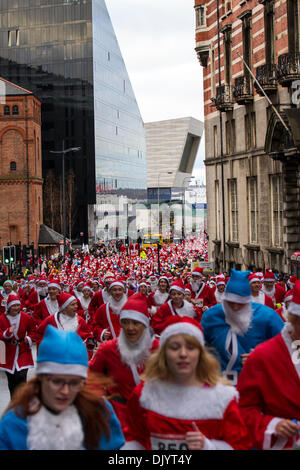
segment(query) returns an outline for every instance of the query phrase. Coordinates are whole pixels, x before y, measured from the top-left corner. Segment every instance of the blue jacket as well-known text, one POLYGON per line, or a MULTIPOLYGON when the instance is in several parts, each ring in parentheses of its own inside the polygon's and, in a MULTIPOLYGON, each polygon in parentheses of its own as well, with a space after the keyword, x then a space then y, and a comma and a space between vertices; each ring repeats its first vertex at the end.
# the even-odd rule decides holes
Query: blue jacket
MULTIPOLYGON (((0 450, 27 450, 27 439, 28 433, 27 418, 22 418, 16 415, 15 411, 11 409, 3 416, 0 422, 0 450)), ((116 450, 123 446, 125 442, 119 421, 116 416, 110 403, 106 400, 106 405, 111 414, 109 426, 110 428, 110 438, 108 439, 103 435, 101 436, 99 444, 99 450, 116 450)))
MULTIPOLYGON (((275 310, 261 304, 251 302, 253 313, 252 321, 250 327, 244 336, 237 335, 238 349, 238 356, 231 370, 241 371, 242 365, 241 354, 249 353, 253 349, 259 344, 277 335, 282 330, 284 323, 275 310)), ((229 356, 225 346, 226 340, 230 325, 226 323, 224 310, 221 303, 210 308, 203 314, 201 322, 204 332, 205 341, 207 346, 213 349, 221 364, 222 371, 225 370, 229 361, 229 356)))

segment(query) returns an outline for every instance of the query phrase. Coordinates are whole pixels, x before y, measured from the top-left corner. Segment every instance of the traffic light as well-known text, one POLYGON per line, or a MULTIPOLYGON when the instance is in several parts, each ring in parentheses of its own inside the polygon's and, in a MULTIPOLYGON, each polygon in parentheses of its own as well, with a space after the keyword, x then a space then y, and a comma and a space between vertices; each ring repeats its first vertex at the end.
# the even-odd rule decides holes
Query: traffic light
POLYGON ((15 246, 11 246, 9 247, 10 251, 10 263, 16 263, 16 248, 15 246))
POLYGON ((3 264, 5 265, 9 265, 10 263, 10 246, 6 246, 4 247, 3 248, 3 264))

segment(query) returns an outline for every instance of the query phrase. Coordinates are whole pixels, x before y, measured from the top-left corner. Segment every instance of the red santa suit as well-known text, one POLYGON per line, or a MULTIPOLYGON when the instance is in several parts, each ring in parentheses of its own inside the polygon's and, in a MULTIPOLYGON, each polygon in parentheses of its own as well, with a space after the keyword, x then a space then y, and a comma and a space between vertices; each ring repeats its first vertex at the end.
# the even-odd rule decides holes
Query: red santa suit
POLYGON ((156 307, 155 311, 156 310, 162 305, 167 302, 169 295, 169 293, 167 292, 162 292, 158 289, 154 290, 156 291, 150 293, 148 297, 149 298, 149 302, 151 306, 152 307, 156 307))
POLYGON ((59 329, 69 331, 75 331, 82 339, 87 345, 86 341, 93 338, 92 331, 83 318, 77 314, 73 317, 70 317, 60 312, 53 315, 49 316, 41 323, 36 331, 36 342, 38 347, 42 340, 46 329, 49 324, 59 329))
POLYGON ((51 300, 49 296, 34 306, 33 317, 35 321, 37 326, 39 326, 45 318, 58 312, 59 308, 57 300, 53 301, 51 300))
POLYGON ((107 388, 107 394, 113 406, 124 431, 125 431, 127 426, 126 413, 126 403, 135 387, 141 381, 140 376, 145 368, 145 360, 154 350, 158 348, 159 342, 156 337, 146 337, 144 342, 139 348, 143 357, 140 365, 129 361, 129 358, 126 358, 126 350, 124 346, 124 341, 122 336, 105 342, 101 344, 93 358, 89 364, 89 369, 94 372, 101 373, 113 380, 113 386, 107 388))
POLYGON ((115 313, 111 307, 109 301, 108 303, 101 305, 97 310, 94 316, 93 323, 93 331, 96 338, 100 342, 104 341, 103 335, 106 331, 110 331, 112 338, 115 338, 119 336, 121 326, 119 319, 119 313, 115 313))
POLYGON ((175 450, 180 451, 188 449, 184 434, 193 430, 192 423, 195 422, 198 428, 205 436, 204 450, 249 450, 251 446, 246 427, 241 418, 237 402, 237 393, 234 387, 218 384, 214 388, 204 383, 204 386, 184 386, 157 379, 146 382, 143 382, 137 386, 128 401, 127 408, 128 433, 131 437, 127 439, 126 449, 147 450, 175 450))
POLYGON ((206 283, 202 282, 199 289, 195 292, 193 289, 191 282, 186 287, 190 289, 190 290, 192 294, 192 299, 197 300, 197 304, 200 308, 204 307, 208 307, 208 308, 216 304, 217 303, 215 298, 211 289, 206 283))
POLYGON ((0 314, 5 314, 6 310, 7 301, 8 297, 11 294, 6 294, 4 289, 0 295, 0 314))
POLYGON ((243 367, 237 383, 237 389, 240 395, 239 404, 241 414, 251 434, 255 448, 264 450, 273 449, 294 448, 299 435, 289 439, 278 437, 275 433, 276 424, 283 419, 296 419, 300 422, 300 370, 299 351, 294 349, 288 330, 290 325, 286 323, 280 334, 256 347, 247 360, 243 367))
POLYGON ((265 305, 273 309, 275 309, 275 306, 273 301, 271 297, 266 294, 261 290, 260 290, 258 296, 251 296, 252 300, 252 302, 261 303, 259 304, 265 305))
POLYGON ((0 340, 5 343, 5 361, 0 364, 0 369, 12 373, 20 370, 34 367, 34 363, 32 355, 31 348, 36 333, 35 323, 31 316, 21 311, 21 312, 14 317, 6 314, 0 314, 0 340), (11 334, 8 330, 12 325, 15 331, 11 334))
POLYGON ((185 300, 183 300, 183 307, 175 309, 173 302, 169 300, 159 308, 157 312, 153 315, 150 322, 151 326, 156 334, 160 334, 164 328, 165 322, 172 316, 177 315, 183 317, 185 316, 196 319, 200 324, 202 312, 199 308, 195 308, 192 304, 185 300))

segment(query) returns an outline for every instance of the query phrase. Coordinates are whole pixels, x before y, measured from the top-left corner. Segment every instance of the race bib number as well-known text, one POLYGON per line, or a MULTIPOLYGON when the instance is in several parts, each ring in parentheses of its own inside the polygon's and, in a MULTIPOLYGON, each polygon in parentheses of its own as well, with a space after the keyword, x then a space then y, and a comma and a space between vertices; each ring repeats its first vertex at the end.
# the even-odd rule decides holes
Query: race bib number
POLYGON ((203 307, 203 299, 197 299, 197 304, 200 308, 203 307))
POLYGON ((172 450, 188 450, 188 447, 184 435, 172 435, 156 434, 152 434, 150 438, 151 444, 151 449, 154 450, 167 450, 165 451, 172 450))
POLYGON ((1 306, 4 307, 6 307, 7 303, 7 300, 2 300, 1 302, 1 306))

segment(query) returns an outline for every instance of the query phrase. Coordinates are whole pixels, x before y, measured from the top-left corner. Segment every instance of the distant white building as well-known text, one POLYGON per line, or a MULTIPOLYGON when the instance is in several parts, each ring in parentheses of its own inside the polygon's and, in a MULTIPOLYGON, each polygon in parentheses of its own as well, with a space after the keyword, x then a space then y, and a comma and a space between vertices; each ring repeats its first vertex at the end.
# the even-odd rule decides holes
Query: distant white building
POLYGON ((183 189, 188 186, 199 147, 203 132, 203 123, 195 118, 189 117, 146 123, 145 126, 146 133, 147 179, 148 201, 153 202, 164 201, 174 199, 178 199, 183 189))

